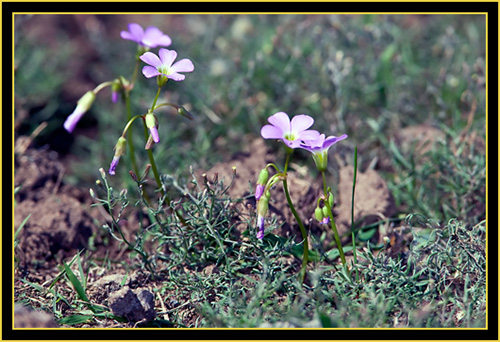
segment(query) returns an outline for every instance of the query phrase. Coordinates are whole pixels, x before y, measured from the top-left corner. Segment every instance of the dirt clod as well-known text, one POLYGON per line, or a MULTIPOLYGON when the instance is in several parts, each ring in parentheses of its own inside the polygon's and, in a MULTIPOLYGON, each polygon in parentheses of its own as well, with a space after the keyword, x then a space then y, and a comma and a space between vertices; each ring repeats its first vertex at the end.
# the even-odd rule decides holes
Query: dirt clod
POLYGON ((140 288, 132 291, 128 286, 124 286, 123 288, 110 294, 108 301, 110 308, 115 315, 122 316, 133 322, 146 322, 156 318, 156 313, 154 309, 154 295, 145 288, 140 288))

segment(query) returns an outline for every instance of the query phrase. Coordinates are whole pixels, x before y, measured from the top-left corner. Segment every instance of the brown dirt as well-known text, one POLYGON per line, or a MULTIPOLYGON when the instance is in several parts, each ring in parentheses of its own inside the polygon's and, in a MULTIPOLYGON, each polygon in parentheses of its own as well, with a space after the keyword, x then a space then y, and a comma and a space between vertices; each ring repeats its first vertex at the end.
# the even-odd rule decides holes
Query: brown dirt
MULTIPOLYGON (((228 192, 232 199, 246 198, 245 205, 254 209, 256 203, 253 194, 259 173, 267 163, 276 162, 276 156, 272 154, 268 146, 262 139, 253 139, 248 151, 238 154, 228 161, 219 163, 206 172, 201 171, 197 173, 199 182, 202 182, 202 174, 206 173, 208 179, 213 178, 216 174, 219 179, 231 180, 232 174, 232 167, 236 167, 237 174, 228 192)), ((386 183, 375 170, 368 170, 362 172, 358 170, 355 200, 355 221, 366 225, 390 217, 396 213, 393 199, 386 183)), ((321 225, 314 219, 314 211, 316 207, 316 201, 323 191, 322 180, 314 179, 300 171, 294 170, 292 166, 288 174, 289 191, 293 202, 303 222, 308 225, 311 234, 320 235, 325 231, 329 237, 329 241, 333 241, 333 234, 329 226, 321 225)), ((344 237, 350 237, 351 217, 351 204, 353 173, 353 167, 346 165, 340 166, 338 187, 333 187, 338 194, 335 201, 334 213, 339 234, 344 237)), ((296 236, 298 241, 302 238, 297 224, 288 206, 284 192, 279 184, 272 192, 270 204, 271 217, 275 214, 282 226, 272 233, 282 236, 296 236)))

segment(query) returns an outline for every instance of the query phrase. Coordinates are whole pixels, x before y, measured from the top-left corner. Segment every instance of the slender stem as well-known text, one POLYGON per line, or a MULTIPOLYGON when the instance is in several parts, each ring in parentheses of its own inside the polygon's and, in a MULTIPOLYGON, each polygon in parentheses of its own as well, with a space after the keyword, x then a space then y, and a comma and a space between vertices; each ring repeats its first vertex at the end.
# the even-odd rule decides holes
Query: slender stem
POLYGON ((113 213, 113 207, 114 206, 110 205, 111 201, 111 192, 106 178, 103 177, 107 191, 107 195, 108 211, 110 216, 112 220, 113 225, 119 232, 123 242, 127 245, 129 249, 138 252, 142 257, 144 263, 152 275, 154 276, 155 272, 153 267, 150 264, 149 259, 149 255, 143 250, 133 245, 126 238, 123 232, 120 227, 119 223, 116 220, 113 213))
MULTIPOLYGON (((356 245, 354 229, 354 203, 355 189, 357 173, 357 147, 356 145, 354 152, 354 168, 353 183, 352 190, 351 211, 351 233, 352 237, 353 253, 353 257, 354 265, 358 264, 357 263, 357 258, 356 245)), ((359 275, 357 267, 356 269, 356 276, 358 283, 359 281, 359 275)))
POLYGON ((346 265, 346 261, 340 238, 334 219, 332 209, 329 203, 328 198, 329 196, 327 192, 326 178, 325 173, 326 172, 322 171, 323 184, 324 192, 324 198, 325 196, 324 204, 327 208, 328 214, 330 218, 330 221, 332 229, 333 230, 337 246, 342 262, 344 266, 346 265))
MULTIPOLYGON (((164 196, 165 201, 169 207, 171 206, 171 202, 170 198, 166 195, 161 182, 156 164, 154 157, 154 156, 151 149, 148 149, 147 151, 152 170, 153 170, 154 177, 158 187, 160 189, 162 196, 164 196)), ((176 215, 180 221, 184 226, 188 226, 188 225, 181 213, 180 214, 179 210, 174 209, 174 211, 176 215)), ((146 125, 145 120, 143 120, 144 128, 144 132, 146 140, 148 140, 149 136, 149 131, 146 125)))
POLYGON ((152 106, 151 107, 150 111, 152 112, 155 108, 156 103, 159 97, 161 91, 161 87, 159 87, 155 98, 152 106))
MULTIPOLYGON (((127 131, 127 143, 129 148, 130 154, 130 159, 132 164, 132 168, 135 174, 137 175, 139 174, 136 160, 135 155, 135 149, 133 141, 133 131, 132 126, 130 126, 127 131)), ((128 90, 127 89, 124 93, 125 101, 126 105, 127 119, 130 122, 132 118, 131 106, 130 99, 130 94, 128 90)))
POLYGON ((141 60, 137 58, 137 59, 134 70, 131 81, 131 87, 132 89, 135 82, 138 72, 140 61, 141 60))
POLYGON ((94 88, 93 92, 96 94, 101 90, 106 87, 112 85, 113 81, 107 81, 105 82, 104 82, 100 84, 95 88, 94 88))
MULTIPOLYGON (((161 191, 162 195, 165 195, 161 182, 158 171, 152 151, 152 149, 148 149, 147 151, 152 170, 153 170, 154 177, 158 187, 161 191)), ((146 142, 149 138, 149 131, 146 125, 145 120, 143 120, 144 126, 144 131, 146 142)), ((170 204, 170 201, 167 197, 167 204, 170 204)))
POLYGON ((284 178, 283 183, 285 194, 288 204, 299 226, 303 238, 304 250, 301 270, 300 273, 300 280, 303 284, 305 277, 306 269, 308 261, 308 254, 309 249, 307 233, 305 228, 293 204, 289 193, 286 174, 291 154, 287 151, 286 160, 283 175, 284 173, 284 178))

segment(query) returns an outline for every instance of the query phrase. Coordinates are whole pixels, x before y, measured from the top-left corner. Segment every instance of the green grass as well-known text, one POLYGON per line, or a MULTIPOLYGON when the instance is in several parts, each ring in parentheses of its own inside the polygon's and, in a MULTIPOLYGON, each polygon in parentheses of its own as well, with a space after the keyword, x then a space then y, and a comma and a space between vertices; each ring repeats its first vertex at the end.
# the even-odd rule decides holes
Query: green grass
MULTIPOLYGON (((116 176, 109 181, 114 189, 128 188, 128 195, 112 193, 112 206, 145 207, 140 213, 150 222, 133 237, 128 269, 149 268, 157 279, 169 279, 154 290, 166 298, 185 301, 168 307, 168 326, 210 327, 480 327, 485 325, 485 200, 486 176, 485 129, 485 22, 482 16, 450 15, 417 17, 380 15, 276 15, 223 16, 193 15, 175 18, 152 16, 150 21, 171 35, 180 58, 189 57, 197 68, 180 83, 168 82, 166 96, 188 108, 196 118, 192 123, 166 109, 158 110, 161 143, 153 148, 163 181, 175 197, 173 205, 183 206, 189 230, 166 212, 169 208, 140 201, 135 183, 129 178, 127 156, 123 157, 116 176), (239 199, 229 197, 220 183, 207 187, 202 184, 188 191, 193 181, 188 167, 207 169, 244 148, 248 136, 258 138, 260 127, 277 111, 315 116, 316 126, 333 135, 348 134, 350 138, 334 152, 350 162, 357 145, 360 171, 372 166, 383 174, 394 197, 401 223, 396 227, 414 238, 407 251, 389 256, 384 246, 371 246, 365 241, 356 241, 359 282, 351 278, 319 248, 322 237, 311 236, 316 253, 303 287, 297 281, 300 251, 292 240, 269 233, 262 242, 255 239, 255 217, 247 212, 237 212, 239 199), (444 136, 423 156, 397 145, 396 136, 403 128, 424 123, 440 129, 444 136), (186 323, 185 316, 188 308, 200 316, 195 322, 186 323), (240 214, 247 228, 237 234, 236 214, 240 214), (217 272, 202 273, 209 266, 217 266, 217 272), (184 27, 174 26, 181 18, 184 27)), ((16 46, 16 95, 31 115, 29 123, 23 123, 23 130, 30 131, 46 119, 52 124, 39 138, 42 144, 72 109, 73 103, 61 102, 57 96, 71 72, 63 65, 77 52, 69 40, 62 39, 67 44, 43 72, 56 74, 52 77, 34 72, 50 51, 29 40, 19 40, 16 46)), ((112 149, 125 123, 124 104, 111 105, 108 97, 99 95, 82 126, 98 123, 96 135, 75 135, 72 151, 81 161, 65 181, 84 186, 95 183, 100 166, 106 169, 113 155, 112 149)), ((88 73, 96 84, 120 75, 130 76, 132 63, 118 64, 115 59, 125 50, 124 56, 133 57, 132 44, 116 39, 107 50, 96 36, 92 44, 102 55, 98 66, 92 64, 88 73)), ((146 111, 156 91, 155 81, 140 79, 132 95, 135 115, 146 111)), ((135 138, 138 162, 143 167, 147 161, 141 127, 137 126, 135 138)), ((94 317, 81 302, 71 310, 94 317)), ((96 193, 102 199, 109 189, 96 193)), ((299 162, 311 163, 299 154, 299 162)), ((163 326, 161 319, 149 324, 163 326)), ((116 226, 108 229, 116 234, 116 226)))

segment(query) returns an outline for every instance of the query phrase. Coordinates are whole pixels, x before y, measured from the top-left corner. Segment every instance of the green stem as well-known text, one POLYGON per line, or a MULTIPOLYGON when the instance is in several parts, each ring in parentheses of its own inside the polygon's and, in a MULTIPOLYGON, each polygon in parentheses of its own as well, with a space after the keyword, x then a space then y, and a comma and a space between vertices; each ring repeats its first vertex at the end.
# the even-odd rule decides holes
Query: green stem
MULTIPOLYGON (((357 146, 355 147, 354 156, 354 167, 353 184, 352 189, 351 210, 351 233, 352 237, 353 253, 353 257, 354 265, 358 264, 357 263, 357 257, 356 246, 354 228, 354 203, 355 189, 357 173, 357 146)), ((359 275, 357 267, 356 268, 356 278, 359 283, 359 275)))
POLYGON ((345 256, 340 239, 340 238, 334 219, 332 209, 330 205, 328 200, 329 196, 327 192, 326 178, 325 173, 323 170, 322 173, 324 193, 324 198, 325 196, 324 204, 327 208, 328 214, 330 218, 330 221, 332 229, 333 230, 337 246, 342 262, 343 265, 346 266, 346 261, 345 256))
POLYGON ((105 82, 104 82, 98 85, 93 91, 96 95, 100 90, 101 90, 106 87, 112 85, 113 81, 107 81, 105 82))
MULTIPOLYGON (((130 158, 132 166, 133 171, 137 176, 139 174, 135 156, 135 149, 133 141, 133 131, 132 126, 130 126, 127 131, 127 143, 129 148, 130 154, 130 158)), ((130 122, 132 118, 131 106, 130 101, 130 94, 128 90, 126 90, 124 95, 125 99, 127 116, 127 120, 130 122)))
MULTIPOLYGON (((154 177, 158 187, 160 189, 161 193, 165 200, 165 201, 169 207, 171 206, 171 202, 170 198, 166 195, 161 182, 158 171, 152 151, 152 149, 148 149, 147 151, 152 170, 153 170, 154 177)), ((177 210, 174 209, 174 211, 179 220, 184 226, 188 226, 188 225, 181 213, 177 210)), ((144 128, 144 132, 146 140, 147 141, 149 137, 149 131, 146 125, 145 120, 143 120, 144 128)))
POLYGON ((156 103, 159 97, 161 91, 161 87, 159 87, 155 98, 152 106, 151 107, 150 112, 154 112, 153 111, 155 108, 156 103))
MULTIPOLYGON (((153 170, 154 177, 158 187, 161 191, 162 195, 165 195, 161 182, 158 171, 152 151, 152 149, 148 149, 147 151, 152 170, 153 170)), ((146 125, 145 120, 143 120, 144 126, 144 131, 146 142, 149 138, 149 131, 146 125)), ((170 204, 170 201, 167 197, 167 204, 171 205, 170 204)))
POLYGON ((284 176, 283 184, 286 198, 289 206, 299 226, 303 238, 304 250, 301 270, 300 273, 300 280, 303 284, 305 277, 307 264, 308 262, 308 254, 309 249, 307 233, 305 228, 297 212, 294 207, 289 193, 287 181, 287 171, 291 153, 287 150, 286 160, 283 174, 284 176))
POLYGON ((107 191, 107 195, 108 211, 110 216, 112 220, 113 225, 118 231, 123 241, 127 245, 129 249, 138 252, 142 257, 144 263, 146 267, 154 277, 155 272, 149 261, 149 255, 144 250, 133 245, 126 238, 123 232, 120 227, 119 223, 116 220, 113 213, 113 206, 109 203, 111 203, 111 193, 108 182, 106 177, 103 177, 107 191))

